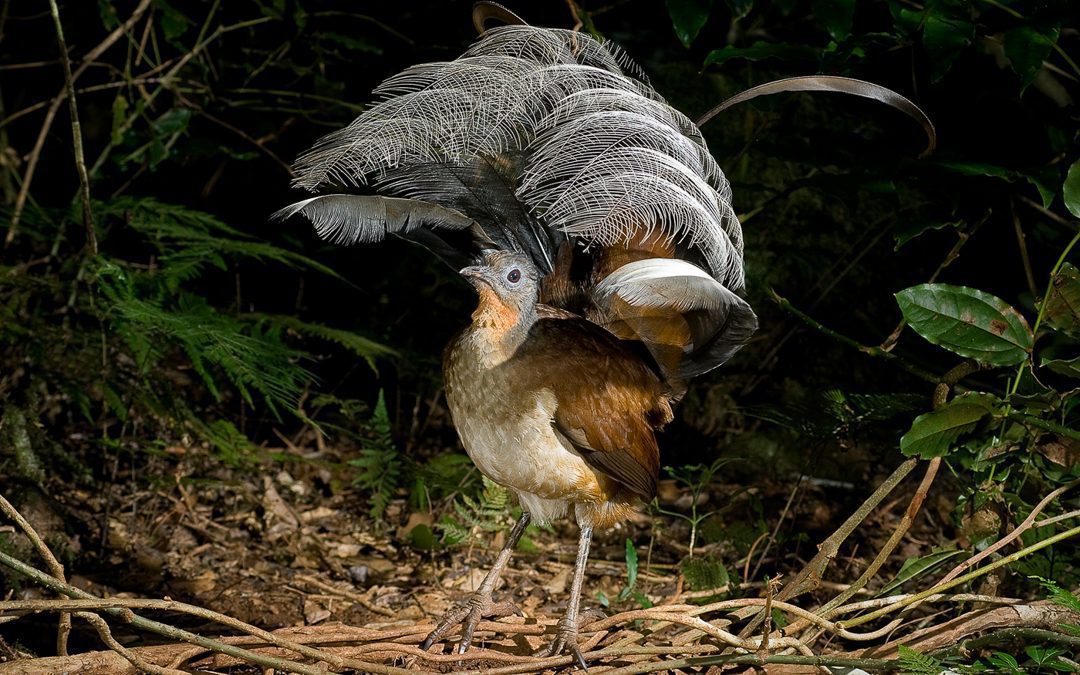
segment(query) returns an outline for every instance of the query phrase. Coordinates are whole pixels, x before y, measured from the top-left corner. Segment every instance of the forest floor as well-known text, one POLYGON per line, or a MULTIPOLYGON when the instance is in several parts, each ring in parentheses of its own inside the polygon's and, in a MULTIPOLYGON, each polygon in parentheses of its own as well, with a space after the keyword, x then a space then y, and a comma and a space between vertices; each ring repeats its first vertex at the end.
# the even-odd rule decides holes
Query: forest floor
MULTIPOLYGON (((416 647, 441 614, 480 584, 513 518, 476 525, 466 542, 450 547, 440 545, 435 514, 410 509, 407 498, 394 498, 378 521, 369 517, 367 495, 350 485, 349 451, 325 443, 290 443, 266 449, 265 462, 229 466, 200 445, 176 446, 140 462, 114 461, 112 483, 102 489, 60 489, 48 496, 36 489, 7 486, 7 495, 68 566, 70 584, 103 598, 163 598, 185 602, 350 658, 423 671, 505 668, 502 672, 532 672, 527 655, 549 641, 566 602, 576 546, 576 527, 568 521, 544 529, 531 527, 499 584, 495 600, 514 600, 522 615, 482 624, 468 659, 452 655, 456 637, 425 655, 416 647)), ((660 623, 643 628, 644 612, 683 611, 735 597, 765 597, 796 575, 844 518, 854 485, 822 484, 810 480, 737 485, 717 480, 700 488, 696 512, 725 514, 704 519, 694 533, 697 544, 690 559, 690 522, 671 513, 691 515, 693 495, 687 487, 665 480, 660 489, 660 513, 647 508, 630 522, 595 536, 581 604, 614 616, 614 621, 582 626, 583 651, 608 655, 592 661, 595 672, 653 663, 667 654, 687 656, 721 653, 690 625, 660 623), (740 521, 760 509, 757 531, 740 521)), ((108 651, 70 661, 17 659, 54 653, 55 615, 32 613, 0 627, 0 673, 78 665, 89 673, 129 666, 108 651)), ((847 541, 820 588, 814 604, 827 599, 860 574, 895 529, 915 487, 909 479, 847 541)), ((117 621, 112 629, 120 644, 146 647, 145 657, 160 664, 164 657, 213 672, 247 672, 252 666, 153 636, 117 621)), ((931 502, 886 562, 880 577, 890 579, 905 561, 944 544, 951 501, 931 502)), ((195 616, 152 611, 157 620, 204 635, 237 635, 236 631, 195 616)), ((103 649, 92 627, 76 620, 71 638, 71 653, 103 649)), ((53 597, 30 582, 16 580, 8 598, 26 600, 53 597)), ((33 560, 28 546, 9 546, 21 560, 33 560)), ((816 672, 806 666, 788 665, 784 672, 816 672)))

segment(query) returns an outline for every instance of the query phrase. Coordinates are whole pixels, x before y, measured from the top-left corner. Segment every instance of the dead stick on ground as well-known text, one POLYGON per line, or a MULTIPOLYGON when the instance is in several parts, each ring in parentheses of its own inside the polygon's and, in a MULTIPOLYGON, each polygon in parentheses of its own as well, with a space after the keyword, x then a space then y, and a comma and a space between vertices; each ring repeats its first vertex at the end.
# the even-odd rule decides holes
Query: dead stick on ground
MULTIPOLYGON (((1015 528, 1007 535, 996 542, 991 546, 959 564, 955 567, 939 581, 937 585, 948 582, 1015 540, 1035 525, 1036 519, 1043 509, 1063 493, 1079 485, 1080 479, 1075 479, 1049 493, 1034 507, 1029 515, 1015 528)), ((912 605, 907 611, 913 610, 919 603, 912 605)))
POLYGON ((119 654, 136 668, 152 675, 187 675, 183 671, 158 666, 144 661, 122 645, 114 638, 106 621, 99 616, 90 612, 77 612, 76 616, 87 621, 94 627, 102 641, 111 649, 119 654))
MULTIPOLYGON (((106 609, 105 611, 139 628, 173 639, 197 645, 210 651, 222 653, 259 665, 304 675, 325 675, 325 669, 271 657, 205 637, 159 622, 146 619, 135 614, 129 609, 106 609)), ((408 670, 337 657, 329 653, 281 639, 266 631, 222 615, 218 615, 223 623, 244 631, 277 646, 324 661, 337 668, 350 668, 363 671, 388 675, 411 675, 408 670)), ((91 600, 102 600, 82 590, 58 581, 27 564, 0 551, 0 563, 29 577, 38 583, 68 597, 91 600)), ((195 608, 207 614, 217 614, 202 608, 195 608)), ((176 603, 182 607, 185 603, 176 603)))
POLYGON ((1010 555, 993 562, 979 569, 944 583, 940 583, 927 590, 913 595, 906 599, 859 617, 846 621, 836 622, 837 626, 845 629, 864 624, 903 608, 921 601, 928 597, 975 579, 1003 566, 1010 564, 1044 548, 1063 540, 1080 535, 1080 525, 1042 540, 1010 555))
MULTIPOLYGON (((0 494, 0 510, 17 524, 34 546, 53 576, 61 583, 66 583, 66 575, 62 564, 58 561, 33 527, 13 506, 7 499, 0 494)), ((61 612, 59 618, 56 645, 57 653, 62 656, 67 656, 67 644, 71 626, 71 620, 69 612, 61 612)))

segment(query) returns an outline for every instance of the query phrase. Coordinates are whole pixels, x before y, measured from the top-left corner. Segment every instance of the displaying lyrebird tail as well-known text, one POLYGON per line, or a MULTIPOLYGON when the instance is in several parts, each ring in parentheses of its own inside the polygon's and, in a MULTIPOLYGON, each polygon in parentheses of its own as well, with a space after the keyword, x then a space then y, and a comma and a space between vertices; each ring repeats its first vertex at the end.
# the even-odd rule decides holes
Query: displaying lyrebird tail
MULTIPOLYGON (((304 216, 322 237, 341 243, 376 242, 391 233, 423 245, 463 274, 480 294, 472 324, 450 342, 444 360, 447 400, 464 447, 481 472, 517 494, 524 511, 490 573, 470 600, 451 611, 423 643, 426 648, 463 622, 459 652, 467 649, 479 619, 491 609, 495 582, 530 520, 545 522, 571 512, 582 529, 568 609, 547 654, 571 650, 584 667, 576 642, 579 597, 591 534, 624 518, 636 503, 653 499, 660 465, 655 432, 672 419, 672 405, 684 392, 688 380, 726 362, 754 332, 757 318, 738 294, 744 286, 742 233, 732 207, 730 187, 696 125, 665 102, 638 67, 613 45, 576 32, 511 24, 489 30, 458 60, 414 66, 384 82, 375 92, 379 99, 350 125, 323 138, 296 162, 297 186, 310 190, 373 188, 377 195, 335 193, 312 197, 280 211, 278 217, 304 216)), ((881 90, 868 85, 858 94, 882 99, 881 90)))

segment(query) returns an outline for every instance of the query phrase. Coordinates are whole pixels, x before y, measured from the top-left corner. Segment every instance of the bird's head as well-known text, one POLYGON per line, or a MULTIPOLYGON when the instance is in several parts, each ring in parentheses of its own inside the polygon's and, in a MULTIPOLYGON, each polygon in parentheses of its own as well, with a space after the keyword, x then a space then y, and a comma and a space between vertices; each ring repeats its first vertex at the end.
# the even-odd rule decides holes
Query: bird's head
POLYGON ((519 253, 500 251, 487 251, 477 265, 464 268, 460 272, 476 289, 480 296, 479 307, 473 316, 474 320, 498 324, 499 327, 508 328, 525 323, 530 323, 535 316, 535 309, 539 293, 539 272, 527 257, 519 253))

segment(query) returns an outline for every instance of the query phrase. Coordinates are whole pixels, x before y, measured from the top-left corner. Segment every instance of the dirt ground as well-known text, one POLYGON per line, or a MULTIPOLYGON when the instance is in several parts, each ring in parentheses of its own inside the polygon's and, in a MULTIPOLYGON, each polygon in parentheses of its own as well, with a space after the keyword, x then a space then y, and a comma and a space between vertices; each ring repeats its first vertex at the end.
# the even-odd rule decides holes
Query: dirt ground
MULTIPOLYGON (((412 510, 404 495, 391 501, 380 520, 369 518, 367 496, 350 485, 349 448, 320 443, 288 443, 265 451, 276 459, 235 467, 215 460, 206 446, 178 444, 155 456, 114 462, 115 481, 101 489, 57 490, 50 495, 29 486, 8 486, 7 495, 66 563, 72 584, 103 598, 167 598, 203 607, 267 630, 284 629, 325 636, 355 628, 414 647, 440 615, 479 584, 506 535, 477 526, 468 541, 456 546, 420 545, 412 530, 425 527, 437 534, 436 513, 412 510)), ((790 483, 733 484, 720 477, 700 491, 697 513, 717 512, 696 527, 694 558, 705 563, 688 579, 679 563, 689 556, 690 526, 686 519, 644 507, 636 519, 595 536, 582 601, 590 619, 655 606, 698 605, 730 597, 763 596, 766 577, 776 585, 798 572, 847 512, 846 505, 868 494, 854 485, 794 478, 790 483), (628 565, 627 539, 632 542, 638 561, 628 565), (637 580, 629 588, 630 566, 637 580)), ((576 545, 576 526, 566 521, 545 529, 532 527, 499 584, 495 600, 513 600, 522 615, 503 620, 521 630, 506 637, 481 628, 476 645, 522 657, 546 643, 565 605, 576 545)), ((842 582, 859 573, 888 536, 915 486, 897 491, 848 542, 826 578, 842 582)), ((55 615, 35 614, 0 626, 0 672, 7 672, 2 660, 53 653, 55 615)), ((908 558, 945 542, 950 501, 943 497, 929 506, 881 573, 886 580, 908 558)), ((441 662, 367 649, 378 662, 445 671, 486 666, 483 661, 453 662, 453 640, 431 652, 445 655, 441 662)), ((692 495, 686 487, 668 479, 660 485, 660 510, 690 515, 692 495)), ((157 612, 154 618, 205 635, 227 635, 236 632, 193 616, 157 612)), ((113 631, 121 645, 143 646, 169 642, 118 622, 113 631)), ((87 623, 75 621, 71 651, 103 649, 97 635, 87 623)), ((8 600, 53 597, 33 584, 7 575, 8 600)), ((588 645, 611 646, 636 629, 634 623, 609 628, 588 645)), ((202 663, 216 672, 246 672, 247 666, 220 659, 202 663)), ((35 560, 28 545, 8 534, 8 548, 23 560, 35 560)), ((826 582, 820 592, 824 600, 836 585, 826 582)), ((503 517, 506 527, 513 523, 509 509, 503 517)))

